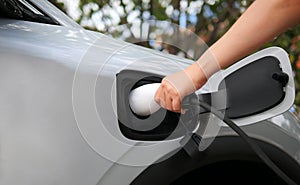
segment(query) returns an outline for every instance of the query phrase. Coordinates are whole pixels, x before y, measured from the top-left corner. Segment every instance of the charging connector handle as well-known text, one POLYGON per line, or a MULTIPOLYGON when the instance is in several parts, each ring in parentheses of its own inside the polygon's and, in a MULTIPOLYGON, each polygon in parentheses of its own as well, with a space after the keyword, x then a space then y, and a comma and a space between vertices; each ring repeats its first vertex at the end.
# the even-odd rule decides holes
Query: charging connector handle
POLYGON ((132 90, 129 95, 129 102, 131 110, 136 114, 140 116, 147 116, 152 114, 159 110, 160 108, 159 104, 156 103, 154 99, 154 96, 156 92, 160 85, 160 83, 151 83, 153 84, 148 84, 144 85, 132 90))

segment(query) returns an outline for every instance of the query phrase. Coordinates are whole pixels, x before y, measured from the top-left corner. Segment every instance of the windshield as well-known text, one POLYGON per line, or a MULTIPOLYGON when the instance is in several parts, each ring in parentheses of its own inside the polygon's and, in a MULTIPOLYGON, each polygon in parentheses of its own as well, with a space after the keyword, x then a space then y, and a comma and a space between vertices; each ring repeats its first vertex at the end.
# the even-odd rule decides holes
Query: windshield
POLYGON ((58 23, 45 14, 31 3, 25 0, 0 0, 0 17, 3 18, 14 19, 28 21, 43 23, 52 24, 58 25, 58 23))

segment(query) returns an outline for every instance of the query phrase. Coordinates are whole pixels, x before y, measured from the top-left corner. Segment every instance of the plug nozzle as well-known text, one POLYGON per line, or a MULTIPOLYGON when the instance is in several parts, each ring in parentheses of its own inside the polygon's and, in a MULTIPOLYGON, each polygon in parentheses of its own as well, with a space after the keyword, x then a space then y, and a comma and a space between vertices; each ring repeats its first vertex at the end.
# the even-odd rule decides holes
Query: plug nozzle
POLYGON ((154 113, 160 109, 160 105, 155 102, 154 97, 155 94, 160 85, 160 83, 151 83, 153 84, 149 84, 143 85, 132 90, 129 95, 129 104, 132 111, 136 114, 140 116, 146 116, 150 115, 154 113))

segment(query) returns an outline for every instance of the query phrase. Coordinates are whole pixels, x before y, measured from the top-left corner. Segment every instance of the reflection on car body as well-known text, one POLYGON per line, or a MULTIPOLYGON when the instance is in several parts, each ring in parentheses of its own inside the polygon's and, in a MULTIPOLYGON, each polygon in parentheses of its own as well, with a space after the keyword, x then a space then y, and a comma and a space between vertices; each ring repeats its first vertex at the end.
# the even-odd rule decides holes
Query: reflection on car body
MULTIPOLYGON (((260 183, 275 184, 282 181, 267 168, 230 128, 222 126, 209 147, 203 151, 203 159, 196 161, 187 155, 180 144, 182 132, 169 139, 151 139, 156 132, 148 132, 147 140, 132 128, 122 127, 118 113, 128 111, 119 109, 117 81, 125 71, 136 71, 140 73, 127 76, 133 84, 145 77, 141 84, 154 79, 159 81, 162 77, 189 65, 191 61, 116 40, 99 33, 88 31, 83 29, 46 0, 32 1, 0 0, 0 89, 0 185, 24 185, 57 184, 80 185, 121 184, 179 184, 192 182, 213 184, 219 181, 233 183, 232 179, 224 178, 230 176, 240 184, 260 183), (138 138, 127 137, 129 132, 138 138), (145 74, 152 74, 152 78, 146 78, 145 74)), ((253 138, 277 165, 296 182, 300 183, 299 171, 300 167, 300 133, 299 122, 291 116, 287 108, 284 113, 272 118, 261 120, 240 127, 253 138)), ((175 124, 167 118, 166 125, 160 127, 171 132, 169 126, 175 124)), ((200 119, 205 119, 212 115, 208 113, 200 119)), ((167 114, 174 119, 172 113, 167 114)), ((136 127, 143 127, 137 123, 136 127)), ((207 136, 212 133, 206 132, 207 136)))

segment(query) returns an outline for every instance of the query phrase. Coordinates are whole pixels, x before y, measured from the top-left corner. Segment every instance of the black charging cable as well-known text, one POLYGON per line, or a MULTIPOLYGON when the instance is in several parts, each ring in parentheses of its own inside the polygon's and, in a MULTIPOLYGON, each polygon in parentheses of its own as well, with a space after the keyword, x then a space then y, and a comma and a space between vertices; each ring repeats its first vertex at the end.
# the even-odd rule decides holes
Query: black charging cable
POLYGON ((251 148, 262 161, 275 173, 283 180, 289 185, 297 185, 297 183, 296 183, 281 170, 265 153, 246 133, 230 119, 225 115, 221 112, 213 107, 209 104, 203 101, 199 100, 200 105, 200 107, 201 107, 212 113, 220 119, 222 120, 242 138, 251 148))

